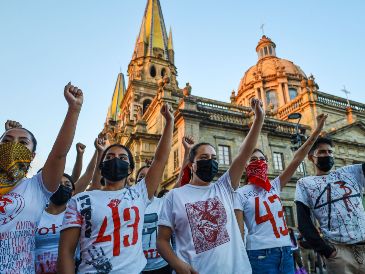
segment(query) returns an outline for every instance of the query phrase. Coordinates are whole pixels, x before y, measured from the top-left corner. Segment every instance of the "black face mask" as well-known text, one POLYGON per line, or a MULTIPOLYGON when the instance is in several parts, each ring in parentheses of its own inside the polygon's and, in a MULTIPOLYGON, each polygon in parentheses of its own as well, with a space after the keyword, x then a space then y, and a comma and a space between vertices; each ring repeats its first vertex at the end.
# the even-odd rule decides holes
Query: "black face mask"
POLYGON ((66 204, 70 199, 72 196, 72 189, 71 189, 68 187, 60 184, 56 192, 54 192, 50 198, 50 201, 54 204, 58 206, 66 204))
POLYGON ((210 159, 208 160, 200 160, 196 162, 197 166, 196 174, 202 181, 207 182, 211 182, 214 178, 218 171, 218 163, 216 160, 210 159))
POLYGON ((101 173, 104 178, 112 182, 116 182, 121 180, 125 178, 129 175, 129 163, 125 161, 118 158, 113 158, 113 159, 105 161, 101 163, 101 173))
POLYGON ((334 158, 331 156, 326 156, 322 157, 317 157, 317 165, 316 163, 317 168, 321 170, 322 171, 326 172, 330 171, 334 164, 334 158))

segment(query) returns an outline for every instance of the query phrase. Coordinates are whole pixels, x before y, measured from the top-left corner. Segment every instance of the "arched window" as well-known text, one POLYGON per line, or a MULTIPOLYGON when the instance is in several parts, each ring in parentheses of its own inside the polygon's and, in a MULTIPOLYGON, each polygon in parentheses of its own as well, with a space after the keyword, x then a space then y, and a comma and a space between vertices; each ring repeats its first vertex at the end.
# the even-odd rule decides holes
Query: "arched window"
POLYGON ((151 100, 149 99, 147 99, 143 101, 143 114, 145 114, 145 112, 146 112, 148 108, 151 103, 151 100))
POLYGON ((275 107, 273 108, 277 108, 278 106, 277 94, 275 90, 268 90, 266 93, 266 102, 268 106, 271 104, 275 107))
POLYGON ((153 79, 156 75, 156 69, 154 65, 153 64, 150 68, 150 74, 152 78, 153 76, 153 79))
POLYGON ((296 98, 298 94, 297 89, 295 88, 289 88, 289 94, 290 100, 292 100, 296 98))
POLYGON ((161 73, 161 77, 164 77, 166 74, 166 69, 164 68, 162 68, 161 73))

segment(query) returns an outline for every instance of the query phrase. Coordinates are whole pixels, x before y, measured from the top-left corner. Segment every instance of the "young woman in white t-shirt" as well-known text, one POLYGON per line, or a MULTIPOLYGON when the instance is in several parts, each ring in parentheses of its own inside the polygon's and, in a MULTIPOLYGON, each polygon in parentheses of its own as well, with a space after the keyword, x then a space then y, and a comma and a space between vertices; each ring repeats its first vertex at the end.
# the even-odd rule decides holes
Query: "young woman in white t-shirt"
MULTIPOLYGON (((95 145, 95 152, 90 161, 84 173, 81 177, 78 172, 73 172, 73 176, 64 173, 58 189, 50 198, 47 208, 44 210, 36 231, 35 246, 36 244, 35 257, 35 268, 37 274, 46 273, 50 274, 57 273, 57 262, 60 233, 67 203, 71 198, 72 196, 85 190, 92 178, 95 168, 98 154, 102 154, 105 148, 105 141, 96 138, 94 145, 95 145), (74 178, 79 178, 75 183, 74 178)), ((80 163, 80 158, 79 156, 75 163, 73 170, 82 169, 82 167, 77 167, 80 163)), ((85 149, 78 142, 77 146, 78 154, 81 149, 85 149)))
MULTIPOLYGON (((161 257, 157 250, 156 243, 157 237, 157 233, 158 217, 162 208, 163 198, 154 197, 153 201, 149 204, 145 212, 143 228, 142 237, 142 245, 144 254, 147 260, 147 264, 141 274, 171 274, 171 269, 167 262, 161 257)), ((146 164, 148 165, 142 167, 137 171, 136 178, 136 182, 138 183, 143 180, 146 176, 150 168, 150 164, 146 164)))
POLYGON ((75 192, 75 185, 71 176, 64 174, 58 189, 50 198, 49 204, 43 213, 36 232, 35 241, 35 273, 40 274, 44 273, 53 274, 57 274, 57 267, 58 249, 60 232, 67 203, 75 192))
POLYGON ((81 193, 73 197, 68 204, 64 218, 60 241, 58 263, 58 272, 67 274, 75 273, 74 264, 74 254, 77 246, 80 242, 80 258, 79 273, 115 273, 136 274, 141 272, 147 263, 142 248, 142 233, 145 209, 151 202, 162 178, 163 173, 171 148, 174 118, 169 106, 165 104, 161 108, 161 113, 165 119, 166 124, 155 154, 151 167, 143 180, 134 186, 126 188, 128 177, 134 170, 134 159, 129 149, 123 145, 117 144, 112 145, 105 149, 99 168, 105 181, 105 186, 100 190, 95 190, 81 193))
MULTIPOLYGON (((64 89, 64 96, 68 104, 68 110, 62 126, 42 171, 31 178, 26 178, 26 174, 35 155, 37 141, 32 133, 19 125, 8 128, 0 138, 0 232, 1 236, 0 243, 0 257, 1 273, 14 273, 31 274, 35 273, 34 264, 34 244, 35 230, 50 196, 57 190, 63 174, 67 155, 73 140, 78 118, 83 102, 83 95, 81 90, 68 83, 64 89)), ((25 101, 23 107, 27 107, 25 101)))
POLYGON ((242 163, 247 161, 256 144, 264 119, 264 112, 262 108, 262 103, 255 99, 250 103, 255 113, 255 118, 251 128, 244 140, 238 154, 227 171, 214 183, 213 180, 218 171, 218 165, 215 148, 211 144, 205 143, 197 143, 190 151, 190 165, 192 173, 192 178, 189 184, 173 189, 166 195, 159 219, 159 228, 157 244, 158 250, 163 257, 177 273, 224 274, 241 273, 251 273, 251 269, 235 216, 233 205, 233 199, 234 191, 238 186, 244 170, 242 163), (171 247, 170 242, 173 232, 176 237, 176 255, 171 247))
POLYGON ((294 155, 294 157, 285 170, 276 178, 270 182, 267 175, 268 171, 268 163, 267 158, 260 149, 255 149, 246 164, 246 176, 247 184, 236 191, 235 207, 236 215, 241 231, 242 237, 244 233, 243 222, 245 222, 248 232, 246 240, 246 246, 252 269, 254 274, 287 274, 294 273, 294 267, 291 247, 291 243, 280 198, 281 191, 288 182, 303 160, 319 135, 324 125, 327 115, 322 114, 317 117, 317 126, 313 133, 294 155))

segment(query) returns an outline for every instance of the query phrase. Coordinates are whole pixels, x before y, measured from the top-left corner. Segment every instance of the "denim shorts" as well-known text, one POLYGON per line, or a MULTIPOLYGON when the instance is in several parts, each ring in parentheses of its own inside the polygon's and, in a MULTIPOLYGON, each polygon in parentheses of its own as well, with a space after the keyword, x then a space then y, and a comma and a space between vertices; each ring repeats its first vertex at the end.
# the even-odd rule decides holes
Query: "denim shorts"
POLYGON ((253 274, 294 274, 294 267, 293 254, 290 246, 285 247, 279 247, 266 249, 254 250, 247 250, 248 257, 251 265, 253 274))

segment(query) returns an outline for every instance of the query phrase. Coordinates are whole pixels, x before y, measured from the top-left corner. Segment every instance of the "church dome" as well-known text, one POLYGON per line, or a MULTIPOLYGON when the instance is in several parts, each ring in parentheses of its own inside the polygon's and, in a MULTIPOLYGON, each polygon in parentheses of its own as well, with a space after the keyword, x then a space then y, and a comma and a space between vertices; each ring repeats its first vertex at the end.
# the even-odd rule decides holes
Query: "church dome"
POLYGON ((256 65, 249 68, 245 73, 243 77, 240 82, 239 89, 237 90, 241 91, 245 90, 251 86, 254 83, 262 80, 269 81, 276 78, 281 76, 285 76, 289 78, 299 79, 308 78, 305 74, 302 69, 291 61, 277 57, 275 52, 276 47, 275 43, 271 41, 271 39, 263 35, 256 48, 256 50, 259 59, 256 65))

